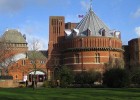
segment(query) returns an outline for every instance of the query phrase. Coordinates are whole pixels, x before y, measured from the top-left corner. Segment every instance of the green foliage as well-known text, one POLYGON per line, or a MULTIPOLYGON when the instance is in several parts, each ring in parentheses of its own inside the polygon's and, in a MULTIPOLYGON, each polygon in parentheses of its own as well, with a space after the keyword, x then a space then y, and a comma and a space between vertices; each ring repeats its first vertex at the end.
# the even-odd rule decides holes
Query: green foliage
POLYGON ((62 87, 66 87, 72 83, 74 79, 73 73, 72 70, 65 66, 62 66, 61 70, 60 68, 60 86, 62 87))
POLYGON ((131 73, 131 77, 130 75, 131 81, 131 83, 134 84, 140 85, 140 67, 139 69, 138 68, 134 69, 131 73))
POLYGON ((57 87, 56 82, 51 80, 51 81, 46 80, 45 82, 44 80, 43 87, 49 88, 52 88, 57 87))
POLYGON ((49 88, 50 86, 50 81, 47 81, 47 80, 43 82, 43 87, 45 87, 49 88))
POLYGON ((113 68, 111 69, 106 71, 103 76, 103 84, 107 86, 108 87, 114 88, 127 87, 129 85, 130 81, 128 72, 126 70, 118 68, 113 68))
POLYGON ((0 76, 0 80, 12 80, 13 78, 13 76, 0 76))
POLYGON ((110 57, 109 61, 110 62, 106 63, 105 64, 106 69, 119 68, 124 68, 124 60, 120 58, 115 58, 111 56, 110 57))
POLYGON ((94 84, 95 81, 99 81, 101 78, 101 74, 99 72, 91 71, 90 72, 84 71, 85 72, 76 73, 75 76, 75 84, 94 84))

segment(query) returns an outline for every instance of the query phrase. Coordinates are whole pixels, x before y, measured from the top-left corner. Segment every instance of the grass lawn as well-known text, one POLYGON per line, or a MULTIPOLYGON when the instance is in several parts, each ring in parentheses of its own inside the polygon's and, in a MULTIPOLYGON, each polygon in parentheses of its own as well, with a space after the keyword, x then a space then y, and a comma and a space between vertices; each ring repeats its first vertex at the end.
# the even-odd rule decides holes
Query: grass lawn
POLYGON ((0 88, 0 100, 140 100, 140 88, 134 89, 135 88, 129 89, 124 89, 126 88, 118 89, 114 89, 96 88, 42 88, 34 90, 31 88, 14 88, 6 89, 0 88))

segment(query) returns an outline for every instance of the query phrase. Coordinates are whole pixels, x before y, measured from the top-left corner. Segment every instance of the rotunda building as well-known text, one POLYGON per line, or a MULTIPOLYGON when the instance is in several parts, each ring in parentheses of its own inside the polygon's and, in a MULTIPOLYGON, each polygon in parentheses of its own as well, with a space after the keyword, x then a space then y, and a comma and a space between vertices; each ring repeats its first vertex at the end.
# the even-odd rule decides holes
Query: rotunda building
POLYGON ((119 58, 117 59, 122 58, 122 54, 123 50, 122 51, 121 33, 118 31, 114 30, 110 30, 96 15, 93 11, 91 8, 88 13, 85 16, 78 24, 74 29, 70 30, 65 30, 65 34, 64 47, 62 52, 63 54, 63 64, 71 68, 75 71, 86 71, 90 70, 99 71, 101 72, 105 70, 105 63, 108 63, 110 59, 110 57, 119 58))

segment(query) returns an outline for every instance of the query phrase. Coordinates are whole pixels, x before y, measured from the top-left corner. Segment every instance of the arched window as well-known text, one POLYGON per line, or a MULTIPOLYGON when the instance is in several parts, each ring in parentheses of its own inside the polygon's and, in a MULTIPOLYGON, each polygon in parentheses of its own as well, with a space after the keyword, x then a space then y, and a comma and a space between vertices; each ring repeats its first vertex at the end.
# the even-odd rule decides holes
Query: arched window
POLYGON ((101 36, 105 36, 105 32, 106 32, 104 28, 101 28, 99 31, 99 32, 101 36))
POLYGON ((18 79, 18 75, 16 75, 15 78, 18 79))
POLYGON ((97 53, 95 55, 95 63, 100 63, 100 55, 101 54, 97 53))

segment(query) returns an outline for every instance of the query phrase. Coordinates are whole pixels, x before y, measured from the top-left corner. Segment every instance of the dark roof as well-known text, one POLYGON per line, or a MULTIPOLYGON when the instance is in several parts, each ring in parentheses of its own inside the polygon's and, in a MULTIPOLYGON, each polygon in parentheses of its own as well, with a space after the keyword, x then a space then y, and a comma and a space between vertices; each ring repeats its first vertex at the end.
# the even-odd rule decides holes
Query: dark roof
POLYGON ((48 51, 28 51, 27 54, 28 58, 31 59, 46 59, 48 56, 48 51))
POLYGON ((1 39, 3 39, 7 42, 14 43, 27 43, 25 39, 22 35, 21 32, 18 31, 14 29, 10 29, 12 30, 7 30, 3 35, 1 39))

